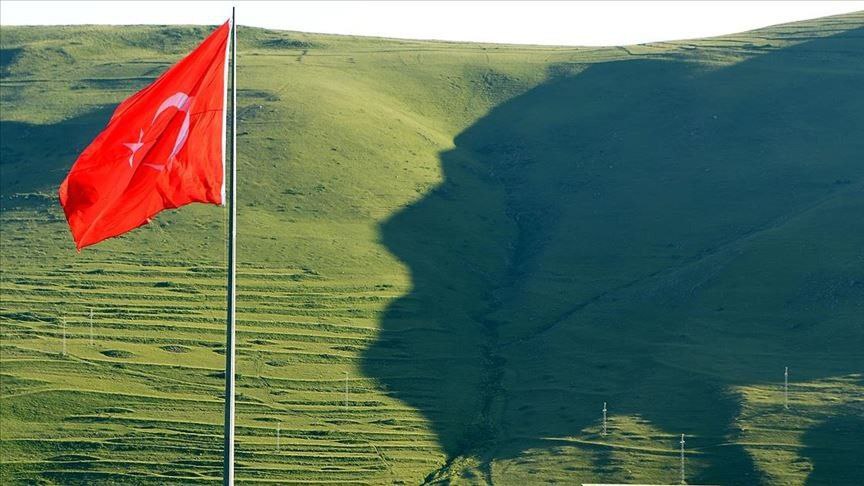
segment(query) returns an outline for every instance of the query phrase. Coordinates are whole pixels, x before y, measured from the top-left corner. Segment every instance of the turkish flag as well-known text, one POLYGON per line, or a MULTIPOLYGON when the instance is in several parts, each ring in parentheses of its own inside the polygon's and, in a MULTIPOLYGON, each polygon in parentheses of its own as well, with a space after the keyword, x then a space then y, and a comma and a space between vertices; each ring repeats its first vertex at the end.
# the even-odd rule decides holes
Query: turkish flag
POLYGON ((78 250, 111 237, 117 236, 149 222, 150 218, 164 209, 175 208, 194 202, 222 204, 224 200, 224 173, 228 36, 231 28, 230 21, 219 27, 193 51, 163 74, 154 82, 120 104, 105 128, 79 156, 59 189, 59 196, 78 250))

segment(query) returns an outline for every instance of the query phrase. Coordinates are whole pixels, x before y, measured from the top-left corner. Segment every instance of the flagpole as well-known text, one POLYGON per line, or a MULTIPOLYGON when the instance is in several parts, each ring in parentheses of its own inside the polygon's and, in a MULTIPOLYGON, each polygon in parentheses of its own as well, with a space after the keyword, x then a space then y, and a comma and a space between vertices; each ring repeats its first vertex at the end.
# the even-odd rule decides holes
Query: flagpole
POLYGON ((230 190, 228 196, 228 205, 229 219, 228 223, 227 288, 227 316, 225 362, 224 464, 223 481, 224 486, 234 486, 234 464, 235 384, 235 326, 236 284, 236 157, 236 29, 235 8, 232 6, 231 29, 231 89, 232 105, 231 128, 231 155, 227 177, 230 176, 230 190))

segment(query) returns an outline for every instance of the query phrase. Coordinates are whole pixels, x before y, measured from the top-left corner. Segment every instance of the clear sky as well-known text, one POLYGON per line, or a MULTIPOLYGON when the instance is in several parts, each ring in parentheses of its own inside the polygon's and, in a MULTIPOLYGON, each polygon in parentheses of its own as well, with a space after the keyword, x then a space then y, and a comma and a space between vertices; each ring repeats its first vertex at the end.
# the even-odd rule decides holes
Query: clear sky
POLYGON ((3 0, 0 4, 0 25, 118 24, 217 24, 229 17, 231 5, 236 5, 238 24, 297 31, 378 36, 402 38, 555 45, 616 45, 711 36, 738 32, 780 23, 864 10, 864 1, 648 2, 508 2, 486 1, 447 2, 385 1, 298 1, 294 2, 250 1, 162 1, 138 2, 66 1, 47 2, 3 0))

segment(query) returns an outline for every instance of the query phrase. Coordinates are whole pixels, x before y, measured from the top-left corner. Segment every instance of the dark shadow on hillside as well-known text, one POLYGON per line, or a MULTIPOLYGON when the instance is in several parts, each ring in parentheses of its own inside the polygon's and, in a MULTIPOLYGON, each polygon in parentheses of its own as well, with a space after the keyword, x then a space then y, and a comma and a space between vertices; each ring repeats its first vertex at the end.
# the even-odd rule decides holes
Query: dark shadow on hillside
POLYGON ((0 79, 8 75, 8 69, 15 61, 21 53, 23 49, 19 48, 7 48, 3 49, 0 49, 0 79))
POLYGON ((5 120, 0 123, 0 191, 3 209, 44 203, 43 198, 33 197, 33 193, 40 192, 54 194, 71 166, 82 151, 107 123, 115 107, 105 106, 81 115, 52 124, 35 124, 5 120))
POLYGON ((840 415, 832 418, 808 431, 805 438, 805 443, 811 445, 802 452, 803 456, 809 458, 813 465, 813 469, 807 480, 807 486, 864 484, 864 463, 861 456, 861 439, 864 435, 864 416, 859 412, 858 416, 852 413, 840 415))
MULTIPOLYGON (((763 257, 749 264, 743 258, 754 244, 767 245, 784 224, 834 196, 861 204, 860 184, 864 179, 864 90, 864 30, 858 29, 765 54, 726 68, 710 70, 685 60, 638 60, 597 64, 576 75, 561 75, 501 105, 458 136, 455 149, 441 155, 445 183, 380 226, 384 245, 411 268, 413 291, 392 304, 383 320, 380 340, 365 354, 364 371, 430 420, 448 456, 472 455, 483 461, 517 456, 527 447, 542 446, 547 438, 579 435, 596 426, 603 401, 609 401, 613 415, 639 416, 669 435, 669 449, 677 447, 673 434, 688 433, 688 449, 702 451, 689 479, 706 483, 753 484, 763 481, 746 451, 732 444, 740 400, 730 385, 782 382, 782 366, 800 350, 824 349, 835 356, 855 356, 854 338, 847 348, 816 332, 825 310, 864 302, 854 282, 864 281, 864 269, 850 248, 844 274, 831 267, 813 278, 821 262, 763 257), (810 284, 850 286, 846 293, 822 294, 808 290, 810 284)), ((836 359, 825 365, 816 357, 800 358, 800 380, 858 371, 836 359)), ((864 236, 839 225, 818 229, 834 237, 864 244, 864 236)), ((603 474, 611 459, 598 453, 594 479, 627 479, 603 474)), ((799 245, 819 246, 804 232, 799 245)), ((676 479, 676 466, 670 462, 670 482, 676 479)))

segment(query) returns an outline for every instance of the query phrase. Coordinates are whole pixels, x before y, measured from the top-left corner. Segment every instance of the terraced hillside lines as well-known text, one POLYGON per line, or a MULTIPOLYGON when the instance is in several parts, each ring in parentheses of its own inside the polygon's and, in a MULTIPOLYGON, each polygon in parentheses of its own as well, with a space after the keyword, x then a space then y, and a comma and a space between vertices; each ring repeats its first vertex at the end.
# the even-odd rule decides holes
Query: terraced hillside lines
MULTIPOLYGON (((677 439, 687 433, 687 479, 712 484, 855 484, 864 482, 858 458, 864 399, 864 350, 861 131, 864 15, 858 13, 717 38, 614 48, 556 48, 393 40, 240 29, 239 56, 238 478, 240 482, 364 484, 508 484, 678 481, 677 439), (783 367, 791 369, 790 409, 783 407, 783 367), (602 402, 609 402, 609 435, 599 433, 602 402)), ((103 126, 118 102, 154 78, 207 35, 204 27, 3 27, 0 50, 0 484, 187 484, 219 481, 221 462, 225 212, 219 207, 194 205, 161 214, 149 225, 76 254, 56 199, 56 189, 77 154, 103 126)))
MULTIPOLYGON (((209 268, 105 266, 70 264, 52 271, 38 268, 20 268, 19 278, 3 281, 3 427, 4 477, 21 479, 38 477, 81 482, 138 475, 143 482, 216 478, 220 474, 224 295, 222 272, 209 268), (33 428, 33 421, 44 422, 44 428, 33 428), (92 346, 89 316, 93 309, 92 346), (65 356, 62 326, 65 321, 65 356)), ((306 481, 367 482, 388 481, 404 467, 426 467, 438 447, 416 413, 380 395, 372 381, 356 373, 357 352, 375 338, 373 313, 377 302, 399 290, 368 288, 355 281, 332 282, 301 270, 244 271, 240 294, 243 305, 239 310, 238 451, 239 476, 281 482, 293 478, 306 481), (347 404, 343 371, 349 372, 347 404), (277 452, 275 430, 280 423, 280 444, 277 452)))

